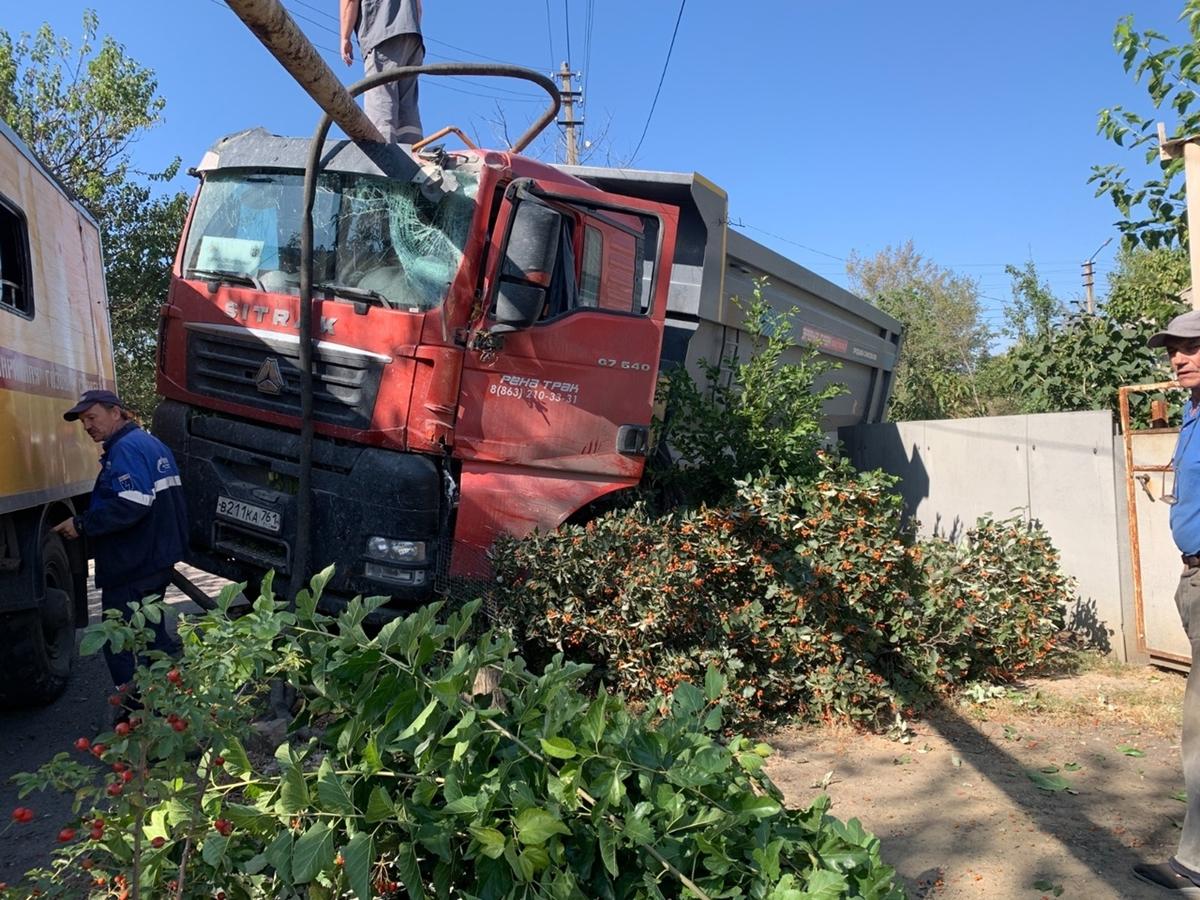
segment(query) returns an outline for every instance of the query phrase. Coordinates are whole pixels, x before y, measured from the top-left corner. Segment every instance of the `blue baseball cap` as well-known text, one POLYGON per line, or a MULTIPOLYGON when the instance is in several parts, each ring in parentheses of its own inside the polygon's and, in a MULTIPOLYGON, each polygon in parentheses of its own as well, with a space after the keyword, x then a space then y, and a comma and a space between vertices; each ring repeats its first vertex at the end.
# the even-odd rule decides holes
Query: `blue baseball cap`
POLYGON ((126 405, 114 392, 107 390, 90 390, 85 392, 74 406, 64 413, 63 418, 67 421, 76 421, 82 413, 95 404, 104 404, 127 409, 126 405))

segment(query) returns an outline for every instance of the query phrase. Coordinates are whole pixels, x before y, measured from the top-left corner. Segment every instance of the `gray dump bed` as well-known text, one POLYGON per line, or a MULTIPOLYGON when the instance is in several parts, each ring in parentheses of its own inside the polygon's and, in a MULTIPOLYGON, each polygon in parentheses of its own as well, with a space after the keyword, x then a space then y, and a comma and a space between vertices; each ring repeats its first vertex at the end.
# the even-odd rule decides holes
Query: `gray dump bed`
POLYGON ((823 354, 841 365, 824 379, 846 385, 847 393, 826 403, 824 424, 828 432, 845 425, 883 421, 902 333, 900 323, 871 304, 770 249, 728 227, 727 194, 700 175, 586 167, 561 167, 564 171, 611 192, 669 204, 680 209, 680 223, 675 254, 663 356, 664 365, 683 363, 695 378, 700 376, 699 361, 747 355, 746 338, 740 329, 744 317, 732 297, 750 299, 755 278, 764 277, 769 281, 764 294, 779 311, 797 308, 795 340, 818 344, 823 354))

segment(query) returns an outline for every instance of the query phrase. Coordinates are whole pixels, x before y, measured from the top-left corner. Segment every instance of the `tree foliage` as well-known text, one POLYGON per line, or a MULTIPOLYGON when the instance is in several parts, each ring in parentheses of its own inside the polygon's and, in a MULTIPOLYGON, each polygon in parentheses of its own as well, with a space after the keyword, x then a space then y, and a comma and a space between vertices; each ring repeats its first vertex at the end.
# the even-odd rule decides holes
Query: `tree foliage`
MULTIPOLYGON (((46 786, 71 793, 75 804, 51 869, 30 873, 20 884, 0 885, 0 898, 238 898, 380 898, 471 897, 487 900, 594 897, 620 899, 739 897, 787 900, 824 897, 900 898, 904 894, 880 856, 880 842, 858 825, 828 816, 829 798, 819 796, 807 809, 789 809, 763 769, 769 746, 721 733, 724 677, 715 669, 640 713, 608 693, 591 697, 579 690, 587 668, 558 658, 539 671, 529 671, 504 635, 472 636, 472 605, 439 619, 436 605, 370 630, 364 621, 385 599, 355 600, 335 619, 318 612, 318 599, 333 570, 324 571, 296 599, 295 610, 264 595, 240 618, 227 615, 236 587, 224 592, 218 609, 182 625, 183 657, 176 662, 157 652, 135 677, 146 707, 124 726, 81 741, 37 772, 20 778, 22 796, 46 786), (251 719, 275 677, 296 687, 298 713, 287 734, 255 749, 251 719)), ((84 653, 103 646, 144 648, 162 604, 150 603, 125 624, 115 612, 84 636, 84 653)))
POLYGON ((1146 320, 1161 324, 1186 310, 1186 306, 1180 299, 1180 295, 1191 282, 1188 253, 1180 247, 1160 247, 1153 249, 1123 247, 1117 255, 1117 268, 1108 274, 1108 294, 1103 306, 1103 313, 1116 321, 1130 323, 1146 320))
MULTIPOLYGON (((1125 385, 1160 382, 1170 378, 1164 355, 1146 346, 1146 342, 1157 327, 1153 322, 1123 323, 1105 316, 1079 315, 1070 318, 1049 334, 1023 342, 1008 352, 1012 392, 1018 399, 1021 411, 1031 413, 1100 409, 1118 410, 1118 388, 1125 385)), ((1135 414, 1149 401, 1146 395, 1134 395, 1135 414)))
POLYGON ((898 319, 904 325, 904 338, 892 394, 890 416, 897 420, 932 419, 985 414, 984 400, 978 389, 978 365, 986 352, 990 334, 981 320, 978 285, 973 279, 955 274, 920 255, 911 240, 898 247, 889 247, 869 259, 852 254, 846 266, 852 289, 898 319))
POLYGON ((1053 293, 1048 283, 1039 277, 1034 260, 1029 260, 1021 268, 1011 264, 1005 265, 1005 272, 1012 281, 1011 289, 1012 299, 1005 307, 1006 328, 1004 332, 1016 342, 1037 338, 1045 338, 1051 331, 1056 321, 1065 311, 1065 305, 1053 293))
POLYGON ((14 36, 0 28, 0 116, 18 133, 55 177, 66 186, 101 224, 118 379, 126 401, 147 414, 154 405, 154 347, 158 307, 166 295, 170 266, 186 210, 186 195, 158 193, 159 186, 176 175, 179 159, 150 174, 135 170, 130 150, 140 136, 161 122, 166 100, 159 95, 153 72, 129 57, 123 46, 108 36, 98 39, 99 20, 92 10, 84 13, 82 37, 77 47, 44 24, 34 35, 14 36))
POLYGON ((748 358, 729 357, 717 363, 701 362, 705 381, 700 386, 683 370, 673 373, 660 396, 668 413, 664 421, 657 423, 660 446, 669 446, 681 462, 667 461, 661 454, 649 471, 650 484, 689 504, 714 501, 733 492, 736 479, 766 470, 779 477, 807 477, 818 469, 816 452, 824 437, 821 425, 823 403, 844 392, 844 388, 823 378, 834 366, 820 359, 815 348, 797 344, 793 338, 795 310, 782 313, 773 309, 764 295, 765 281, 759 280, 749 301, 731 298, 744 312, 743 330, 749 339, 748 358))
POLYGON ((1124 17, 1117 23, 1112 41, 1126 71, 1144 88, 1154 112, 1137 112, 1118 105, 1099 111, 1098 132, 1121 148, 1143 150, 1144 165, 1155 174, 1137 187, 1125 165, 1113 164, 1094 166, 1089 181, 1097 185, 1097 196, 1108 195, 1121 217, 1116 223, 1126 247, 1143 246, 1150 248, 1187 245, 1187 232, 1182 159, 1159 160, 1156 127, 1158 121, 1174 117, 1174 124, 1166 120, 1168 133, 1176 138, 1200 133, 1200 104, 1196 104, 1200 85, 1200 0, 1186 0, 1180 18, 1186 22, 1191 40, 1174 45, 1168 36, 1154 29, 1135 30, 1133 15, 1124 17))

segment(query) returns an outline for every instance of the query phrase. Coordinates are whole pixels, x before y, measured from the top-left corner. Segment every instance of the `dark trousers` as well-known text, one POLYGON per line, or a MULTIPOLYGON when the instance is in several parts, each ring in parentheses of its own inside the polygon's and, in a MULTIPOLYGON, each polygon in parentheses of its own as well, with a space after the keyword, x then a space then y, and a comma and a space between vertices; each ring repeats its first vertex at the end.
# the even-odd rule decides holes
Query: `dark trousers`
MULTIPOLYGON (((127 622, 131 614, 130 605, 150 597, 162 597, 165 593, 171 577, 171 568, 115 586, 101 588, 101 606, 103 611, 114 609, 119 611, 127 622)), ((115 686, 131 683, 136 667, 134 654, 127 650, 115 654, 106 644, 105 651, 106 661, 115 686)), ((164 617, 157 623, 147 622, 155 633, 150 649, 175 652, 178 646, 171 636, 164 617)))

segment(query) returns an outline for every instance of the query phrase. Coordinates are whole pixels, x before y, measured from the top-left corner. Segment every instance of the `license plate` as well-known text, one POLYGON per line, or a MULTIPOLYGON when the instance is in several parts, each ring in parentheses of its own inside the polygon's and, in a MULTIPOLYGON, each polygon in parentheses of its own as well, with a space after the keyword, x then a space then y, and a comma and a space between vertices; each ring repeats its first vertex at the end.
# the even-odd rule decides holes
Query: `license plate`
POLYGON ((216 513, 220 516, 254 526, 268 531, 279 532, 281 527, 280 513, 227 497, 222 496, 218 498, 216 513))

